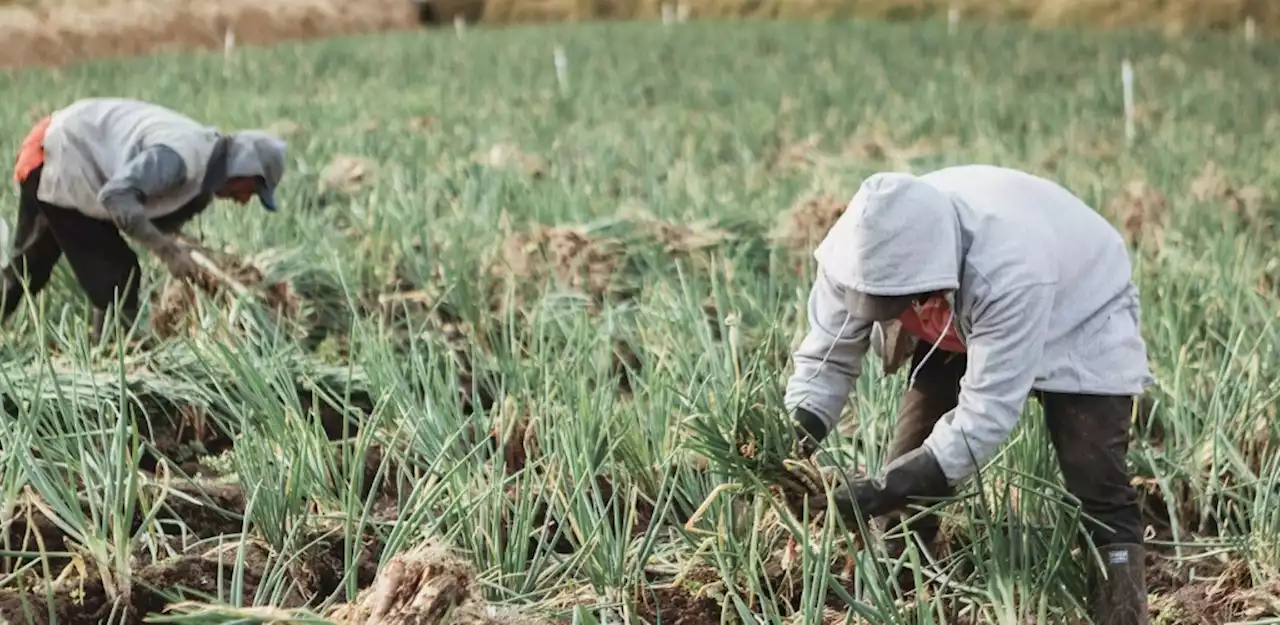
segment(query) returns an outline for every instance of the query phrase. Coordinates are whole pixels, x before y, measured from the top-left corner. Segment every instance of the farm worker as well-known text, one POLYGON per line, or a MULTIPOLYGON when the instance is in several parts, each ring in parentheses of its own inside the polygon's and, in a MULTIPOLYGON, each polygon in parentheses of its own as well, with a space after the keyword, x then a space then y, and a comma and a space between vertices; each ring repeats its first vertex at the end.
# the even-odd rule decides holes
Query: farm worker
MULTIPOLYGON (((1120 234, 1105 219, 1060 185, 1027 173, 991 166, 955 166, 919 176, 885 172, 867 178, 814 254, 819 270, 808 300, 808 334, 793 354, 795 369, 787 384, 785 404, 793 414, 807 456, 836 424, 872 339, 874 326, 899 327, 917 340, 909 382, 884 467, 875 476, 845 475, 832 496, 841 515, 850 520, 876 518, 883 531, 913 498, 944 498, 996 453, 1018 422, 1028 396, 1034 395, 1045 410, 1047 428, 1069 491, 1080 500, 1084 513, 1106 525, 1087 527, 1107 572, 1103 582, 1092 568, 1090 608, 1098 624, 1147 623, 1142 519, 1125 461, 1134 398, 1151 382, 1128 250, 1120 234)), ((937 535, 938 519, 929 515, 911 526, 928 546, 937 535)), ((826 506, 826 495, 809 497, 810 508, 826 506)))
POLYGON ((154 253, 176 278, 189 277, 197 270, 188 250, 170 235, 207 208, 214 197, 231 199, 243 205, 256 194, 265 210, 276 211, 275 191, 285 171, 285 142, 258 130, 224 133, 156 104, 127 99, 83 99, 38 121, 21 146, 15 167, 15 179, 21 189, 13 256, 0 277, 3 288, 3 323, 17 307, 26 287, 34 295, 43 289, 60 257, 65 254, 78 282, 94 307, 92 334, 94 343, 100 342, 107 310, 117 301, 123 328, 132 323, 137 313, 140 273, 138 259, 124 237, 154 253))

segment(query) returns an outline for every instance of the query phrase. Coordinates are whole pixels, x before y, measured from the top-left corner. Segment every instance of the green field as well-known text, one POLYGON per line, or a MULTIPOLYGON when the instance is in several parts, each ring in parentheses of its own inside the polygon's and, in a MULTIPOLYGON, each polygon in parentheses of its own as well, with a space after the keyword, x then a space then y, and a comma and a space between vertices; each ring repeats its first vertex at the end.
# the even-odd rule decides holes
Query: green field
MULTIPOLYGON (((1035 401, 1003 453, 945 510, 949 548, 919 573, 937 580, 909 609, 891 586, 895 565, 833 521, 802 529, 761 487, 721 488, 720 466, 691 451, 692 428, 780 410, 790 348, 803 334, 812 244, 867 174, 978 161, 1018 167, 1058 179, 1132 235, 1151 364, 1158 381, 1130 448, 1150 527, 1153 623, 1273 622, 1280 613, 1280 426, 1275 407, 1280 388, 1275 191, 1280 180, 1280 48, 1271 44, 969 27, 950 37, 944 25, 772 23, 592 25, 355 38, 242 52, 229 69, 220 54, 188 54, 0 76, 0 154, 13 154, 36 114, 92 94, 148 98, 224 128, 291 125, 291 163, 277 213, 219 204, 186 232, 243 259, 237 280, 297 307, 278 318, 263 304, 199 295, 198 305, 167 304, 171 338, 143 349, 89 349, 88 306, 63 265, 48 292, 19 310, 0 334, 0 621, 46 623, 137 622, 171 604, 168 623, 362 623, 385 600, 405 623, 557 622, 980 623, 1080 622, 1087 554, 1074 549, 1073 517, 1035 401), (369 159, 366 175, 343 190, 322 189, 322 171, 339 155, 369 159), (1136 70, 1137 137, 1126 146, 1120 68, 1127 55, 1136 70), (568 57, 568 90, 559 89, 552 54, 558 44, 568 57), (503 145, 539 161, 496 166, 503 145), (451 620, 427 613, 460 603, 451 620)), ((870 360, 822 463, 880 465, 907 373, 886 376, 870 360)), ((14 224, 16 188, 0 190, 1 216, 14 224)), ((144 256, 150 293, 166 285, 158 263, 144 256)))

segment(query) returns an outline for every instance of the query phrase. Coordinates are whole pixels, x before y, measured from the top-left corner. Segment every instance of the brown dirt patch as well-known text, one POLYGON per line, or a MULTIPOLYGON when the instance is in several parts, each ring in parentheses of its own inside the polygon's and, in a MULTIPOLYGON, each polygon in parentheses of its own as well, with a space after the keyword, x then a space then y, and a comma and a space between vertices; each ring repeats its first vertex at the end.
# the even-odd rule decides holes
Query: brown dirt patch
POLYGON ((619 278, 618 271, 624 260, 624 250, 620 240, 594 237, 585 228, 569 226, 547 226, 539 225, 528 231, 515 233, 506 238, 497 261, 492 264, 490 272, 494 280, 493 309, 500 312, 529 298, 534 298, 542 286, 548 283, 587 294, 595 304, 608 299, 625 299, 635 294, 619 278), (510 292, 515 294, 515 302, 509 302, 506 295, 510 292))
MULTIPOLYGON (((173 600, 205 600, 230 591, 239 544, 229 543, 200 554, 188 554, 134 569, 128 595, 124 600, 129 616, 125 622, 140 622, 144 616, 161 612, 173 600)), ((34 623, 100 623, 109 611, 111 603, 103 580, 90 570, 86 577, 66 576, 52 584, 37 580, 20 588, 0 589, 0 622, 26 622, 29 616, 34 623), (51 606, 55 617, 48 621, 51 606)), ((342 539, 328 537, 318 529, 313 536, 302 541, 303 550, 288 567, 294 586, 282 602, 283 607, 301 607, 316 604, 340 590, 344 573, 342 539)), ((241 590, 250 599, 266 573, 270 555, 266 547, 255 542, 246 545, 241 590)), ((373 582, 382 546, 373 536, 364 536, 355 563, 358 587, 366 588, 373 582)))
POLYGON ((647 623, 661 623, 665 625, 700 625, 720 622, 722 610, 720 604, 712 598, 704 596, 696 596, 688 590, 679 586, 672 587, 650 587, 641 592, 636 605, 637 615, 647 623))
POLYGON ((232 436, 212 421, 203 408, 193 405, 166 405, 159 401, 151 401, 142 411, 144 417, 139 420, 143 430, 140 434, 151 446, 140 461, 140 468, 147 471, 156 471, 161 461, 176 462, 185 469, 196 461, 197 456, 216 455, 231 448, 233 444, 232 436))
POLYGON ((192 281, 169 279, 153 300, 151 319, 151 333, 160 339, 178 336, 196 336, 205 330, 200 327, 201 316, 197 313, 203 306, 197 295, 197 288, 212 297, 221 310, 229 310, 233 299, 242 294, 248 294, 268 309, 286 320, 302 321, 302 299, 289 282, 267 282, 265 269, 229 253, 208 248, 193 239, 182 237, 181 241, 212 263, 214 267, 203 267, 199 275, 192 281))
MULTIPOLYGON (((159 520, 182 522, 192 537, 205 538, 240 533, 246 504, 245 494, 238 484, 218 482, 189 483, 181 482, 169 486, 168 492, 156 487, 146 487, 147 503, 159 496, 164 496, 164 507, 156 514, 159 520)), ((70 552, 77 549, 75 542, 31 500, 27 500, 8 513, 0 522, 6 549, 33 553, 70 552)), ((140 506, 130 528, 136 531, 141 525, 146 506, 140 506)), ((84 503, 84 514, 90 514, 90 508, 84 503)))
POLYGON ((1112 199, 1108 206, 1112 217, 1117 218, 1122 222, 1122 230, 1128 244, 1151 250, 1157 250, 1163 247, 1164 233, 1168 220, 1167 201, 1164 193, 1143 180, 1133 180, 1126 185, 1117 196, 1112 199))
MULTIPOLYGON (((408 29, 424 24, 451 24, 456 14, 471 22, 504 23, 617 19, 658 19, 661 14, 661 0, 618 0, 587 2, 572 0, 437 0, 429 5, 408 0, 370 0, 355 3, 338 0, 285 0, 266 6, 246 0, 221 0, 204 4, 189 0, 116 0, 94 5, 82 0, 37 0, 0 5, 0 40, 8 43, 0 54, 0 67, 53 66, 93 58, 129 56, 174 49, 221 49, 229 25, 238 45, 266 45, 284 41, 408 29)), ((847 17, 909 19, 945 17, 951 7, 959 8, 965 21, 1013 21, 1053 27, 1073 25, 1104 27, 1157 26, 1172 34, 1200 28, 1240 31, 1247 17, 1254 17, 1260 37, 1280 29, 1280 4, 1213 0, 833 0, 819 3, 786 0, 713 0, 687 3, 690 18, 820 18, 847 17)))
MULTIPOLYGON (((149 442, 151 447, 140 461, 140 469, 156 472, 162 462, 180 467, 189 474, 199 470, 207 475, 216 474, 198 461, 199 456, 215 456, 232 448, 234 442, 233 433, 220 426, 200 406, 167 404, 156 398, 150 398, 144 404, 141 436, 149 442)), ((299 388, 297 392, 302 413, 309 416, 314 406, 318 413, 321 424, 329 440, 340 440, 358 433, 360 424, 358 420, 324 401, 317 400, 312 392, 299 388)), ((353 391, 349 400, 349 408, 360 414, 366 415, 373 411, 373 402, 366 392, 353 391)))
POLYGON ((1210 161, 1196 178, 1190 184, 1190 195, 1198 201, 1214 204, 1226 209, 1223 214, 1236 216, 1252 231, 1258 234, 1267 234, 1275 225, 1270 223, 1264 210, 1267 199, 1262 190, 1254 186, 1239 186, 1228 179, 1226 175, 1216 163, 1210 161))
POLYGON ((1280 582, 1272 575, 1270 580, 1258 585, 1253 584, 1247 562, 1235 556, 1222 556, 1197 562, 1194 566, 1195 576, 1191 575, 1192 566, 1179 566, 1173 561, 1150 551, 1148 558, 1148 588, 1153 597, 1149 606, 1151 622, 1156 624, 1194 622, 1212 625, 1280 617, 1280 582))
POLYGON ((790 207, 779 215, 776 225, 770 234, 770 240, 787 252, 797 271, 801 271, 810 264, 813 251, 843 214, 849 201, 834 196, 810 195, 801 198, 790 207))
POLYGON ((338 155, 322 170, 318 184, 319 191, 336 193, 344 195, 351 195, 356 193, 370 182, 377 170, 377 164, 371 160, 360 156, 344 155, 338 155))
POLYGON ((228 27, 233 31, 237 45, 265 45, 283 41, 414 28, 418 18, 412 2, 404 0, 371 0, 355 3, 338 0, 285 0, 267 5, 246 0, 221 0, 214 2, 197 2, 193 0, 116 0, 101 4, 78 1, 46 1, 0 6, 0 41, 7 42, 0 56, 0 67, 61 65, 90 58, 130 56, 174 49, 222 49, 228 27))

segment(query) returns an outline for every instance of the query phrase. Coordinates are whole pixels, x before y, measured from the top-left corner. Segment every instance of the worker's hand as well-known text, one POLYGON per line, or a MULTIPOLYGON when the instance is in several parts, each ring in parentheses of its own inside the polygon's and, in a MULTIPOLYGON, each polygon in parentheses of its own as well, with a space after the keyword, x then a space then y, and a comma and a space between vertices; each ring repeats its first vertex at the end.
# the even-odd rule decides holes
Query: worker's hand
POLYGON ((199 267, 192 258, 188 247, 174 239, 170 238, 156 250, 156 254, 166 266, 171 275, 179 279, 185 279, 195 277, 199 271, 199 267))
MULTIPOLYGON (((882 496, 883 490, 875 482, 872 477, 862 474, 840 475, 837 479, 837 484, 833 486, 830 498, 834 505, 835 511, 850 525, 856 525, 860 516, 864 520, 880 514, 876 511, 888 504, 882 496)), ((820 492, 807 497, 806 502, 810 511, 814 512, 828 509, 828 493, 820 492)))
MULTIPOLYGON (((928 448, 920 447, 886 464, 878 474, 871 476, 860 473, 837 475, 833 481, 831 497, 836 512, 851 526, 859 521, 881 516, 906 506, 913 498, 938 498, 946 496, 950 490, 948 480, 928 448)), ((829 508, 826 492, 819 491, 808 494, 805 499, 811 512, 829 508)), ((799 506, 791 506, 795 511, 799 506)))
POLYGON ((825 494, 829 488, 838 487, 842 482, 841 472, 836 467, 820 466, 808 459, 790 459, 783 462, 785 472, 778 484, 781 496, 792 513, 799 517, 803 514, 804 503, 814 497, 824 498, 822 508, 815 508, 811 503, 810 508, 812 512, 825 507, 825 494))

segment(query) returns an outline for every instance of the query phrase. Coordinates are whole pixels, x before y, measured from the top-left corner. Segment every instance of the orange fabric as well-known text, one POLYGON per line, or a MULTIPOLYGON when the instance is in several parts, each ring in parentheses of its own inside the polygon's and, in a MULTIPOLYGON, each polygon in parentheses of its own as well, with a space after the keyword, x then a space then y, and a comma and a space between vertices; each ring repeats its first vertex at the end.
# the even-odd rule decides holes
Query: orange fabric
POLYGON ((43 141, 52 117, 47 115, 35 125, 21 144, 15 165, 15 179, 18 184, 23 183, 32 170, 44 163, 43 141))
POLYGON ((933 296, 920 307, 912 306, 898 318, 908 332, 931 345, 937 342, 944 328, 947 328, 947 333, 938 347, 942 350, 957 353, 965 353, 965 347, 956 330, 957 320, 952 319, 949 329, 947 325, 950 309, 944 296, 933 296))

